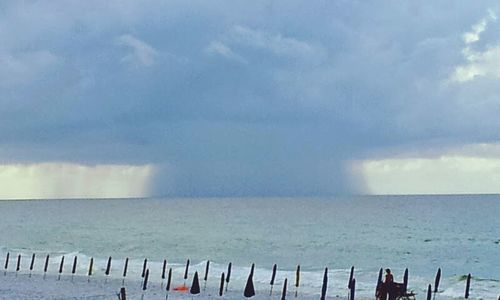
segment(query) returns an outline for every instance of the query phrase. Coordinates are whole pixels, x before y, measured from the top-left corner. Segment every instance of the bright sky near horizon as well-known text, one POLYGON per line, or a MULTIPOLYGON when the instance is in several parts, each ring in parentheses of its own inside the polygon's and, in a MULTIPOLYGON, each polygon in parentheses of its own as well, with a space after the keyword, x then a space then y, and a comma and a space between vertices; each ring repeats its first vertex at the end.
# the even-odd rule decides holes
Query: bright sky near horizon
POLYGON ((499 5, 497 0, 465 3, 448 0, 439 2, 389 1, 383 5, 361 1, 209 1, 88 1, 80 2, 0 1, 0 199, 41 198, 177 196, 284 196, 350 194, 500 193, 500 38, 499 5))

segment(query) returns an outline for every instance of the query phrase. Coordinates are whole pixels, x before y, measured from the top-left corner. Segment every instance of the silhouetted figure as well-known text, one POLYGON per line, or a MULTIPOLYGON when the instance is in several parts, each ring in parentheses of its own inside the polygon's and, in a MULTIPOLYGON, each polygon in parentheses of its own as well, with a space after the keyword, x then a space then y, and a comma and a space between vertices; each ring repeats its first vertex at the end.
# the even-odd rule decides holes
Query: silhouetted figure
POLYGON ((397 297, 395 297, 394 288, 394 279, 390 269, 388 268, 384 271, 386 272, 384 284, 386 291, 388 295, 388 299, 391 300, 393 300, 397 297))

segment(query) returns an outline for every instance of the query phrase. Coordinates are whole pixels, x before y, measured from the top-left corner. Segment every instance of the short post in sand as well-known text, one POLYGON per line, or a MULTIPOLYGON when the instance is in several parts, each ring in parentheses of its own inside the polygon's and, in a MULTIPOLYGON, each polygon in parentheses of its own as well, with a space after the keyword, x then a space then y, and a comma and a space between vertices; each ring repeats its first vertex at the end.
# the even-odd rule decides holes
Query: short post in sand
POLYGON ((253 282, 253 278, 255 265, 253 262, 251 268, 249 275, 247 279, 247 282, 244 291, 244 297, 249 298, 255 296, 255 291, 253 282))
POLYGON ((274 264, 273 267, 270 283, 270 296, 272 296, 273 288, 275 280, 277 269, 277 264, 274 264))
POLYGON ((203 289, 205 292, 207 283, 208 278, 209 268, 210 262, 211 261, 207 260, 205 271, 204 280, 204 287, 203 289))
POLYGON ((142 291, 143 291, 141 296, 141 300, 144 298, 144 294, 147 289, 147 287, 149 276, 149 269, 146 269, 145 274, 144 280, 143 282, 142 291))
POLYGON ((408 268, 406 268, 404 272, 403 281, 403 294, 406 294, 407 293, 408 281, 408 268))
POLYGON ((17 276, 19 271, 20 271, 21 255, 22 254, 18 254, 16 269, 16 278, 17 276))
POLYGON ((45 260, 44 268, 44 272, 43 279, 45 279, 47 271, 48 271, 49 258, 50 256, 48 253, 45 260))
POLYGON ((7 271, 9 262, 10 254, 11 253, 7 252, 4 266, 4 276, 5 276, 7 271))
POLYGON ((328 283, 328 268, 325 268, 323 280, 321 293, 320 300, 324 300, 326 299, 326 295, 328 283))
POLYGON ((106 268, 105 273, 106 277, 105 279, 105 283, 107 283, 107 280, 110 274, 111 266, 112 259, 111 255, 108 259, 106 268))
POLYGON ((72 272, 71 280, 73 283, 74 275, 76 273, 77 261, 77 256, 75 256, 73 261, 72 272))
POLYGON ((195 295, 200 294, 200 287, 198 275, 198 274, 197 270, 194 275, 192 284, 189 292, 190 292, 191 295, 195 295))
POLYGON ((34 267, 35 257, 35 253, 33 253, 32 256, 30 264, 30 271, 29 276, 31 279, 33 269, 34 267))
POLYGON ((225 275, 223 271, 221 274, 221 277, 219 289, 219 296, 222 296, 224 291, 224 287, 225 275))
POLYGON ((128 256, 125 260, 124 267, 122 275, 123 279, 122 277, 122 285, 124 285, 124 281, 126 277, 127 273, 128 263, 129 259, 128 256))
POLYGON ((438 291, 439 286, 440 282, 441 274, 441 268, 438 268, 435 279, 434 292, 433 290, 434 297, 435 299, 436 294, 438 291))
POLYGON ((375 297, 377 297, 377 294, 380 289, 380 288, 382 284, 382 280, 383 268, 380 268, 378 275, 377 284, 376 286, 375 297))
POLYGON ((93 264, 94 260, 92 256, 90 259, 88 271, 87 276, 88 274, 88 282, 90 282, 90 277, 92 276, 93 268, 93 264))
POLYGON ((168 295, 170 290, 172 274, 172 268, 169 268, 168 277, 167 276, 166 292, 166 300, 168 300, 168 295))
POLYGON ((281 300, 285 300, 286 299, 287 289, 287 278, 285 278, 283 286, 283 288, 281 296, 281 300))
POLYGON ((295 281, 295 297, 299 296, 298 295, 298 290, 300 282, 300 265, 301 264, 297 265, 295 281))
MULTIPOLYGON (((352 266, 350 272, 350 274, 348 284, 347 286, 349 291, 352 289, 352 281, 354 277, 354 266, 352 266)), ((349 295, 348 298, 349 300, 349 295)), ((350 296, 350 293, 349 294, 350 296)))
POLYGON ((469 298, 470 285, 471 279, 471 274, 469 273, 467 277, 466 284, 466 286, 464 298, 467 299, 469 298))
POLYGON ((161 289, 163 288, 163 284, 165 279, 166 273, 167 261, 168 260, 164 259, 162 268, 161 279, 162 279, 161 282, 161 289))
POLYGON ((426 300, 431 300, 432 294, 432 288, 430 283, 428 286, 427 292, 427 296, 426 300))
POLYGON ((126 292, 125 287, 121 287, 119 295, 119 300, 126 300, 126 292))
POLYGON ((186 280, 188 279, 188 275, 189 269, 190 261, 191 260, 187 259, 184 275, 184 283, 183 285, 185 288, 186 284, 186 280))
POLYGON ((141 282, 141 286, 142 286, 144 282, 145 272, 146 274, 147 262, 147 258, 145 258, 143 264, 143 266, 141 276, 142 280, 141 282))
POLYGON ((226 279, 226 285, 225 290, 227 293, 228 289, 228 288, 230 280, 232 265, 232 264, 233 263, 229 262, 227 271, 227 275, 225 281, 226 279))
POLYGON ((349 300, 355 300, 355 289, 356 281, 354 277, 351 281, 350 296, 349 300))
POLYGON ((58 280, 60 280, 61 275, 63 271, 64 262, 64 258, 66 257, 62 256, 59 268, 59 271, 58 280))

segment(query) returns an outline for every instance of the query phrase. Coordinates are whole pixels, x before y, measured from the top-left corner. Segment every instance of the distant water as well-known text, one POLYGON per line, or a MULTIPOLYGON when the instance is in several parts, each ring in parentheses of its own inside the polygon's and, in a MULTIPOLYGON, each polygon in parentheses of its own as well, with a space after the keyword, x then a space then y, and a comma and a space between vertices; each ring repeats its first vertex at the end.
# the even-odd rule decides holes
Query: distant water
MULTIPOLYGON (((500 195, 475 196, 382 196, 331 198, 217 198, 169 199, 71 200, 0 201, 0 261, 2 269, 6 252, 11 252, 11 270, 15 263, 13 256, 23 254, 23 269, 28 268, 29 259, 34 251, 39 257, 50 253, 53 258, 50 269, 56 272, 59 257, 66 254, 69 271, 74 254, 79 256, 79 274, 84 275, 90 257, 96 257, 96 268, 104 268, 108 255, 114 257, 113 271, 116 277, 120 277, 124 257, 131 257, 132 274, 140 272, 143 258, 147 257, 152 267, 157 269, 158 280, 163 259, 176 268, 174 271, 181 275, 186 258, 190 258, 194 268, 203 273, 205 260, 211 260, 214 280, 208 284, 217 285, 217 278, 231 260, 234 266, 234 287, 242 289, 251 263, 256 263, 256 288, 267 291, 273 263, 279 264, 278 283, 286 276, 293 282, 295 266, 299 263, 304 274, 300 292, 311 295, 319 294, 323 269, 327 266, 330 271, 329 295, 345 295, 349 269, 353 264, 356 268, 357 292, 361 297, 372 298, 378 271, 381 267, 394 269, 396 281, 400 281, 405 267, 410 269, 409 287, 423 296, 428 283, 433 283, 438 266, 443 269, 442 296, 461 297, 465 286, 463 276, 471 272, 473 276, 471 298, 496 299, 500 293, 500 195)), ((35 266, 35 272, 40 273, 43 267, 41 259, 35 266)))

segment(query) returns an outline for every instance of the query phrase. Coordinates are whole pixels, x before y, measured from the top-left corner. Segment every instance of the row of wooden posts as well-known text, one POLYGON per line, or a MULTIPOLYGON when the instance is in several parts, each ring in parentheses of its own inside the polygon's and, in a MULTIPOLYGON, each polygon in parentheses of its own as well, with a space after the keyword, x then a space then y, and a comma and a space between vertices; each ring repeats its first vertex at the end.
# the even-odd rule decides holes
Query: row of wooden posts
MULTIPOLYGON (((225 290, 227 293, 231 275, 232 263, 230 262, 227 269, 227 273, 222 272, 220 277, 219 296, 223 295, 225 290)), ((255 291, 253 279, 255 264, 252 264, 243 295, 247 298, 255 296, 255 291)), ((163 260, 162 273, 161 272, 162 284, 166 278, 166 290, 167 294, 171 290, 172 268, 168 268, 168 277, 167 274, 167 260, 163 260)), ((439 268, 435 276, 434 289, 429 283, 427 293, 427 300, 431 299, 432 295, 437 294, 441 276, 441 269, 439 268)), ((349 300, 355 300, 355 294, 356 280, 354 277, 354 265, 351 269, 348 284, 349 296, 349 300)), ((148 259, 144 259, 141 275, 142 281, 142 290, 146 292, 149 279, 149 268, 147 268, 148 259)), ((328 268, 325 268, 323 278, 320 300, 325 300, 328 286, 328 268)), ((195 272, 189 293, 195 295, 201 292, 199 283, 198 272, 195 272)), ((300 265, 296 267, 295 285, 295 297, 298 297, 298 290, 300 283, 300 265)), ((270 283, 270 295, 272 295, 278 266, 274 263, 270 283)), ((189 272, 190 260, 188 259, 185 266, 183 291, 187 291, 186 282, 189 272)), ((469 297, 471 274, 467 275, 464 298, 468 299, 469 297)), ((288 278, 285 278, 281 294, 281 300, 286 299, 287 292, 288 278)), ((210 261, 207 261, 203 280, 205 290, 209 272, 210 261)), ((59 281, 63 271, 65 256, 62 255, 58 271, 58 279, 59 281)), ((404 293, 406 293, 408 282, 408 269, 405 269, 403 279, 404 293)), ((122 275, 123 278, 122 285, 127 275, 129 258, 126 257, 122 275)), ((108 259, 105 271, 106 276, 110 276, 111 268, 112 258, 111 255, 108 259)), ((33 252, 30 263, 29 272, 30 278, 34 267, 36 256, 33 252)), ((93 269, 94 259, 91 257, 87 274, 89 278, 93 275, 93 269)), ((377 291, 382 284, 382 274, 383 270, 382 267, 379 271, 376 290, 377 291)), ((44 269, 44 279, 48 269, 50 256, 48 253, 45 258, 44 269)), ((9 266, 10 256, 7 252, 4 267, 4 274, 5 276, 9 266)), ((71 273, 73 276, 76 272, 78 259, 75 255, 73 262, 71 273)), ((21 270, 21 255, 17 255, 16 274, 21 270)), ((121 288, 120 295, 121 299, 125 300, 125 289, 121 288)))

